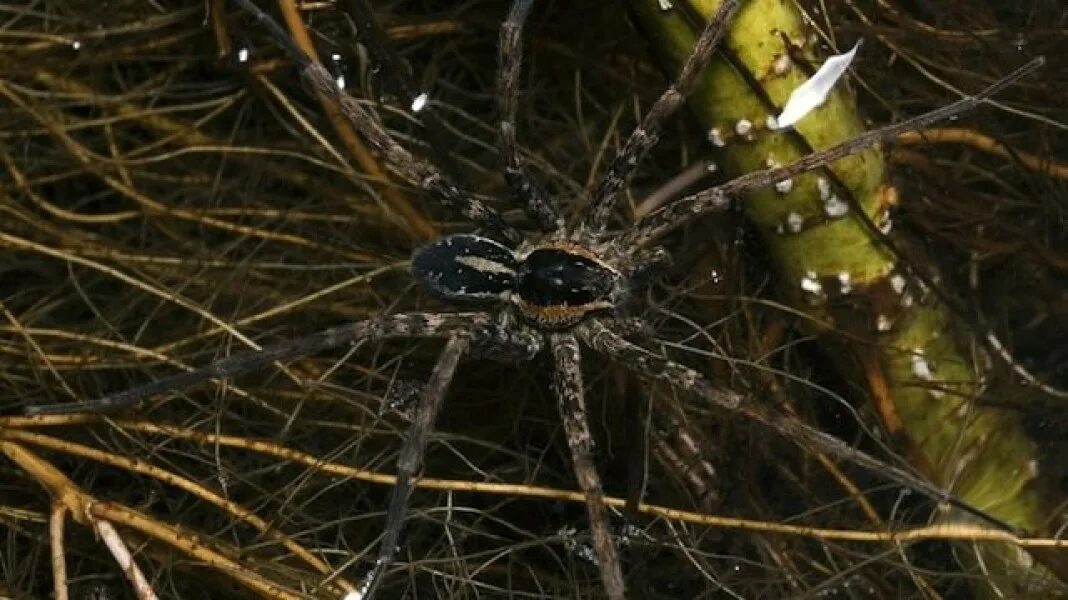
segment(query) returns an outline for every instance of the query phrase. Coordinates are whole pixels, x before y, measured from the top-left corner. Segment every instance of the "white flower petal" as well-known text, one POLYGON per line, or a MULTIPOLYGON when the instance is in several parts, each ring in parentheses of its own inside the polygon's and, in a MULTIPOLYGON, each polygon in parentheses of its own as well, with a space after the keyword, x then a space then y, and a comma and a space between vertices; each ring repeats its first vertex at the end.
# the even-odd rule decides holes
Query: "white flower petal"
POLYGON ((425 107, 427 103, 429 98, 427 93, 421 93, 412 100, 411 107, 412 112, 419 112, 425 107))
POLYGON ((860 39, 848 52, 828 58, 812 76, 792 92, 782 112, 776 119, 778 128, 782 129, 792 126, 804 117, 810 112, 824 103, 828 94, 852 62, 861 44, 860 39))

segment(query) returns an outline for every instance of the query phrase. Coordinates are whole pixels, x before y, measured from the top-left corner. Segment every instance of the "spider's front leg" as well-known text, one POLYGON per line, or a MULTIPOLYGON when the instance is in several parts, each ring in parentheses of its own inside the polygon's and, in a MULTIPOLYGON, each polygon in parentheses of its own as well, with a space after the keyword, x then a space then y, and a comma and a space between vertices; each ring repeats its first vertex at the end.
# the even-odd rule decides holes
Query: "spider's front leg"
POLYGON ((556 333, 551 335, 551 345, 555 368, 555 384, 559 410, 569 446, 578 483, 586 498, 594 549, 598 560, 606 593, 613 600, 621 600, 626 596, 621 568, 608 526, 602 485, 593 462, 592 436, 590 431, 585 403, 578 342, 571 333, 556 333))
POLYGON ((644 217, 619 240, 622 246, 630 248, 649 247, 666 234, 685 225, 706 214, 727 209, 733 198, 742 198, 745 194, 823 167, 843 158, 857 154, 877 144, 894 140, 901 133, 920 130, 940 121, 953 118, 977 106, 1006 87, 1042 67, 1045 62, 1044 57, 1037 57, 973 96, 967 96, 951 104, 914 117, 867 132, 828 148, 813 152, 788 165, 749 172, 720 185, 709 188, 682 198, 644 217))
POLYGON ((708 63, 714 50, 726 34, 729 25, 740 4, 740 0, 725 0, 706 25, 673 83, 663 93, 648 111, 640 124, 634 128, 620 152, 609 166, 608 171, 592 194, 590 208, 584 223, 587 231, 595 237, 600 237, 604 232, 614 208, 618 194, 627 184, 642 160, 658 140, 663 124, 683 103, 694 88, 698 80, 698 76, 708 63))

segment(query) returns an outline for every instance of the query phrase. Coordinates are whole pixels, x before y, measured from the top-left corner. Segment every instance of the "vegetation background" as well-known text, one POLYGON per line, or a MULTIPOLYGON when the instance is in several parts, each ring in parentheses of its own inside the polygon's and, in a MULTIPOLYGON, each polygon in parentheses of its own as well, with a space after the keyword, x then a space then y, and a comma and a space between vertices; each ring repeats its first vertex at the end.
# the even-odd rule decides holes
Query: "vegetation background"
MULTIPOLYGON (((227 3, 43 1, 0 7, 0 407, 0 531, 0 597, 33 598, 54 594, 55 550, 64 558, 71 599, 136 597, 92 523, 113 522, 157 594, 174 598, 340 598, 369 564, 381 531, 405 404, 428 374, 438 348, 434 342, 374 343, 310 358, 232 382, 200 386, 118 418, 84 417, 18 418, 23 405, 97 398, 247 348, 392 311, 443 308, 418 294, 405 269, 411 250, 440 233, 470 230, 424 195, 395 182, 304 87, 297 72, 255 22, 227 3)), ((807 15, 802 56, 817 57, 863 37, 865 45, 832 123, 882 124, 946 104, 1042 54, 1048 66, 936 135, 906 137, 883 152, 897 201, 873 198, 893 219, 892 239, 914 270, 935 285, 916 305, 948 314, 925 329, 943 333, 955 366, 925 354, 933 379, 919 376, 913 348, 881 337, 841 336, 843 318, 792 285, 836 248, 808 244, 804 232, 779 245, 773 240, 782 205, 762 216, 745 204, 670 238, 676 265, 635 307, 653 324, 664 352, 890 461, 912 461, 918 472, 952 481, 963 472, 999 496, 992 510, 1042 519, 1019 524, 1040 537, 1058 534, 1065 495, 1065 371, 1068 126, 1061 109, 1068 84, 1068 16, 1062 2, 750 2, 754 11, 788 10, 807 15), (962 402, 918 425, 961 439, 934 462, 905 425, 895 429, 884 401, 938 391, 962 402), (1011 356, 1006 361, 986 339, 992 331, 1011 356)), ((797 536, 789 524, 877 534, 935 522, 944 514, 872 476, 797 450, 793 443, 591 360, 586 367, 601 473, 611 496, 625 497, 643 472, 646 503, 750 521, 740 523, 647 515, 635 517, 624 555, 634 598, 1042 596, 1062 593, 1064 549, 987 555, 948 535, 910 542, 844 541, 819 531, 797 536)), ((548 366, 467 362, 462 366, 426 461, 433 488, 417 490, 389 597, 599 597, 598 570, 589 560, 584 507, 565 491, 576 488, 549 388, 548 366)), ((538 2, 528 29, 519 132, 534 170, 568 207, 576 208, 641 113, 663 89, 678 39, 658 25, 656 2, 538 2)), ((505 195, 493 131, 497 30, 508 3, 474 0, 467 2, 375 2, 375 11, 446 129, 447 159, 476 193, 495 199, 505 195)), ((674 119, 629 192, 631 215, 764 160, 745 139, 716 148, 708 129, 737 122, 736 105, 696 106, 674 119)), ((298 10, 320 55, 409 148, 431 157, 423 132, 369 62, 349 21, 328 2, 303 2, 298 10)))

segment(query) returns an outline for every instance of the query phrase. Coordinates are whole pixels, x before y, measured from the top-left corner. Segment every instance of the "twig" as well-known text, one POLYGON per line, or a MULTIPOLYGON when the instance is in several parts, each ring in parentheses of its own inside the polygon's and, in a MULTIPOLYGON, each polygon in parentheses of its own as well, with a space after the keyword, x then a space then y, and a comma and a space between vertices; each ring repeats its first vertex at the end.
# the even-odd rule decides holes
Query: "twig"
MULTIPOLYGON (((903 542, 927 540, 999 541, 1026 548, 1068 548, 1068 539, 1021 537, 1008 532, 987 527, 949 523, 901 530, 871 531, 823 528, 706 514, 644 503, 637 508, 641 513, 675 521, 720 528, 772 533, 821 539, 869 543, 903 542)), ((393 487, 395 476, 334 462, 267 441, 195 431, 184 428, 143 421, 110 420, 119 427, 193 441, 203 444, 240 448, 300 464, 312 470, 331 475, 393 487)), ((578 491, 522 484, 491 483, 423 477, 413 482, 416 488, 555 500, 564 502, 585 503, 585 495, 578 491)), ((0 448, 13 442, 3 441, 5 428, 65 425, 98 422, 103 419, 93 415, 59 415, 26 417, 0 417, 0 448)), ((108 503, 108 512, 101 512, 102 503, 93 505, 94 513, 109 517, 116 514, 137 515, 140 520, 148 518, 127 508, 108 503)), ((610 507, 621 509, 626 506, 626 498, 605 496, 604 503, 610 507)), ((150 528, 147 532, 168 542, 169 536, 150 528)), ((124 525, 140 528, 131 516, 130 522, 123 521, 124 525)), ((187 550, 188 544, 176 542, 172 544, 187 550)), ((174 528, 149 520, 158 527, 174 528)))
POLYGON ((54 502, 49 522, 49 533, 51 549, 51 559, 54 587, 54 600, 68 600, 69 596, 66 562, 64 544, 64 532, 66 520, 69 509, 62 502, 54 502))
POLYGON ((907 132, 898 135, 896 140, 899 144, 908 145, 935 144, 963 144, 1008 160, 1015 160, 1030 169, 1062 179, 1068 179, 1068 164, 1057 162, 1050 158, 1014 149, 986 135, 974 130, 962 128, 930 128, 922 130, 907 132))
POLYGON ((103 519, 95 519, 92 526, 101 538, 132 585, 135 593, 139 600, 159 600, 149 583, 131 555, 125 543, 111 523, 103 519))

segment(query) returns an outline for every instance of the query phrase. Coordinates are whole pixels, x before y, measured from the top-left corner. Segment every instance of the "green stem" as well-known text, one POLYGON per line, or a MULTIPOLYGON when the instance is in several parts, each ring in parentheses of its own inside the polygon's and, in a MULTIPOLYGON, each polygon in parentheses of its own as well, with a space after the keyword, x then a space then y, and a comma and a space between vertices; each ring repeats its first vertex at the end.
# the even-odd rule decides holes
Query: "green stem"
MULTIPOLYGON (((743 200, 744 215, 758 231, 774 263, 784 299, 814 317, 810 326, 841 365, 841 375, 870 390, 883 426, 924 475, 972 505, 1024 531, 1044 535, 1054 505, 1037 473, 1037 448, 1014 413, 977 405, 979 367, 964 343, 951 333, 955 324, 950 311, 915 280, 905 277, 896 257, 876 236, 871 225, 884 230, 891 224, 889 210, 897 201, 897 192, 888 184, 882 151, 873 149, 792 181, 792 187, 758 191, 743 200), (847 213, 837 200, 852 198, 847 213), (858 208, 867 216, 868 224, 856 213, 858 208)), ((812 149, 823 149, 864 131, 854 101, 841 84, 822 107, 796 125, 796 135, 768 130, 767 120, 810 73, 791 60, 786 43, 796 46, 792 52, 818 65, 809 33, 793 3, 776 0, 747 0, 738 14, 726 42, 727 52, 714 59, 688 104, 715 142, 723 144, 724 172, 733 176, 776 164, 789 164, 812 149)), ((1001 544, 961 545, 958 553, 967 564, 982 564, 985 593, 1007 597, 1047 597, 1059 584, 1041 563, 1065 577, 1064 553, 1034 553, 1039 562, 1017 548, 1001 544)), ((698 27, 680 6, 664 11, 657 0, 628 0, 636 20, 669 70, 676 70, 688 53, 698 27)), ((705 20, 719 6, 719 0, 693 0, 689 11, 705 20)))

